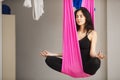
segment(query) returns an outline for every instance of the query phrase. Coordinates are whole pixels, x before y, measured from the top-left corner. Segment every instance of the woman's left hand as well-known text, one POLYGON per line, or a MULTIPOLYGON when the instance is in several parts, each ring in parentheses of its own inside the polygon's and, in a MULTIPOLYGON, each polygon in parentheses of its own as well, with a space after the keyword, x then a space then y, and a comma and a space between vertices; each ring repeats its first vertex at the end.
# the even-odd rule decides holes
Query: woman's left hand
POLYGON ((97 55, 97 56, 99 59, 103 59, 105 57, 100 50, 98 54, 97 55))

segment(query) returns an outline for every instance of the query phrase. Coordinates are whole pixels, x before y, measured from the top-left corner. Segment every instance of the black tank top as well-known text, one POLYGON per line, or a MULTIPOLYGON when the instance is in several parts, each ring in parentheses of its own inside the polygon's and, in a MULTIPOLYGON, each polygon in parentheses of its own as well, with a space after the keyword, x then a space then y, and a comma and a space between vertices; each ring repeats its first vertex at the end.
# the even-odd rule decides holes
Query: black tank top
MULTIPOLYGON (((80 40, 79 39, 79 43, 81 54, 83 66, 87 63, 86 62, 90 59, 90 52, 91 42, 88 38, 88 32, 85 37, 80 40)), ((90 33, 90 32, 89 31, 89 33, 90 33)))

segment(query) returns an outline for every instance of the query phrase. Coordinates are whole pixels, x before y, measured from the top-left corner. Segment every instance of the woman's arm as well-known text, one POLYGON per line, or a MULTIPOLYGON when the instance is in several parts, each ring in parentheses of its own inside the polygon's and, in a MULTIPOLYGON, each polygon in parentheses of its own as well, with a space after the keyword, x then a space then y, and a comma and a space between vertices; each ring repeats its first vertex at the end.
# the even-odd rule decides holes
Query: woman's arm
POLYGON ((90 56, 93 57, 99 57, 97 58, 103 59, 104 57, 102 53, 100 52, 97 54, 95 50, 96 50, 97 37, 97 32, 96 31, 92 31, 91 34, 91 43, 90 56))
POLYGON ((91 36, 91 43, 90 56, 92 57, 96 57, 97 56, 95 51, 97 40, 97 35, 96 31, 92 31, 89 35, 91 36))

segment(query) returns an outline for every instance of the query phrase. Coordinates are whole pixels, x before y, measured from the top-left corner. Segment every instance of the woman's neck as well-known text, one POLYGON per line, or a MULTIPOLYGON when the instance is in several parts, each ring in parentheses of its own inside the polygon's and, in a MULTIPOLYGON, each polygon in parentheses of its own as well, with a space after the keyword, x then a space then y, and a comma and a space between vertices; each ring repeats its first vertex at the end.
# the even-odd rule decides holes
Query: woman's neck
POLYGON ((84 26, 80 26, 80 28, 79 32, 84 33, 87 31, 85 29, 84 26))

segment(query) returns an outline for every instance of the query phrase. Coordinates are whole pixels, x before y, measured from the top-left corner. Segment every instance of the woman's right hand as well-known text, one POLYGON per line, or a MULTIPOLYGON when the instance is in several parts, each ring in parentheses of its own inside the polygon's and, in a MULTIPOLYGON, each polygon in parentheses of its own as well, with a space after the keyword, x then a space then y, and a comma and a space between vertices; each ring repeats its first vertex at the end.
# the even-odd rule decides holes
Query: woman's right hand
POLYGON ((48 50, 44 50, 40 52, 40 55, 44 57, 50 56, 54 56, 54 54, 50 52, 46 51, 48 50))

